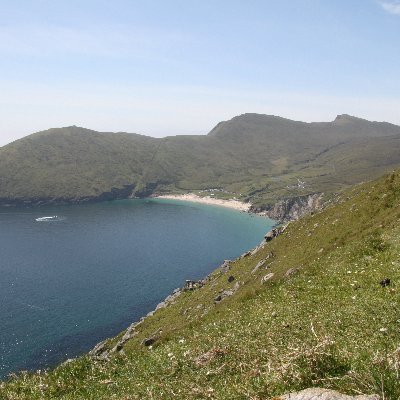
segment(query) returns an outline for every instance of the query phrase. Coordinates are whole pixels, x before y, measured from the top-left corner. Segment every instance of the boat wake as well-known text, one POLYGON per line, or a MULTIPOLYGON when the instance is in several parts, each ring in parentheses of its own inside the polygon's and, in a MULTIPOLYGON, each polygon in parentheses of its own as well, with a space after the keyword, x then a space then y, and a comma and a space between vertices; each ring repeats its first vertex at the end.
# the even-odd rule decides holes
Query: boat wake
POLYGON ((61 221, 65 219, 66 218, 62 217, 56 215, 54 216, 45 216, 36 218, 35 221, 40 222, 46 222, 61 221))

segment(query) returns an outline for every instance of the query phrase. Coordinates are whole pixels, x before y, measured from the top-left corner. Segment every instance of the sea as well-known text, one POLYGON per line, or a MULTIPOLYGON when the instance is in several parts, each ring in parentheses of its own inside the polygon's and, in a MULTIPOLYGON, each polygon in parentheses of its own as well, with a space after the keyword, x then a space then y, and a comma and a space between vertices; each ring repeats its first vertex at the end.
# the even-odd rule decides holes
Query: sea
POLYGON ((186 279, 200 279, 215 269, 226 259, 233 259, 261 242, 263 236, 276 222, 270 219, 226 208, 176 200, 156 199, 133 199, 81 205, 53 206, 26 209, 12 208, 0 208, 0 379, 4 379, 12 372, 47 368, 88 351, 100 341, 117 334, 150 311, 177 287, 182 287, 186 279), (49 216, 55 218, 39 221, 35 219, 49 216))

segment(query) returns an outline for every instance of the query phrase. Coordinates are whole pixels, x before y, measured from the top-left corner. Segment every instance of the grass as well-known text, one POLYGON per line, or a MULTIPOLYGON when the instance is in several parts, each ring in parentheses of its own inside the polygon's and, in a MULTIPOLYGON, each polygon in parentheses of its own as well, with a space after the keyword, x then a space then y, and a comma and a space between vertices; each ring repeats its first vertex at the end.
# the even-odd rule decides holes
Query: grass
POLYGON ((76 127, 62 128, 39 132, 0 148, 0 204, 36 204, 40 202, 68 202, 101 200, 118 197, 146 196, 156 192, 172 192, 177 193, 202 190, 215 187, 224 189, 242 200, 249 200, 258 207, 274 203, 278 200, 322 192, 332 193, 364 180, 374 178, 400 165, 400 127, 384 123, 377 123, 346 117, 339 122, 308 124, 265 115, 245 114, 218 125, 208 136, 178 136, 159 139, 127 133, 103 133, 76 127), (304 188, 296 187, 298 178, 307 183, 304 188))
MULTIPOLYGON (((267 243, 256 253, 232 262, 231 270, 225 273, 220 269, 213 272, 208 283, 200 289, 182 294, 175 303, 158 311, 139 325, 137 336, 127 342, 122 352, 102 361, 83 356, 49 371, 23 373, 11 377, 0 385, 0 398, 7 400, 27 399, 264 399, 313 386, 336 389, 349 394, 376 393, 387 399, 400 399, 399 373, 400 369, 400 174, 396 172, 375 182, 360 185, 340 195, 324 210, 291 223, 282 235, 267 243), (222 291, 233 287, 238 281, 241 285, 235 294, 216 304, 213 299, 222 291), (146 347, 140 343, 157 332, 157 340, 153 346, 146 347), (391 285, 382 288, 380 280, 390 277, 391 285), (253 273, 255 265, 265 258, 266 264, 253 273), (273 273, 273 279, 260 283, 266 273, 273 273), (234 276, 234 282, 227 281, 230 275, 234 276)), ((107 345, 111 348, 119 339, 114 337, 107 345)))

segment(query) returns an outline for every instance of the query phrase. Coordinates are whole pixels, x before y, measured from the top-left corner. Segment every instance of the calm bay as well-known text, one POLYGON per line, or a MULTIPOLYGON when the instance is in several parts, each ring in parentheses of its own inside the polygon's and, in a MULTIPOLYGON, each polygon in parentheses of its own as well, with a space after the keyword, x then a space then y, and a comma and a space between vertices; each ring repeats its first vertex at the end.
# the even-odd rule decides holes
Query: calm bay
POLYGON ((51 366, 87 351, 102 339, 115 335, 151 310, 175 288, 182 286, 185 280, 202 278, 221 264, 224 259, 235 258, 258 243, 275 222, 269 219, 220 207, 169 200, 146 199, 142 200, 125 200, 93 204, 25 209, 0 209, 0 377, 4 378, 10 372, 51 366), (55 221, 35 221, 40 217, 58 215, 55 221))

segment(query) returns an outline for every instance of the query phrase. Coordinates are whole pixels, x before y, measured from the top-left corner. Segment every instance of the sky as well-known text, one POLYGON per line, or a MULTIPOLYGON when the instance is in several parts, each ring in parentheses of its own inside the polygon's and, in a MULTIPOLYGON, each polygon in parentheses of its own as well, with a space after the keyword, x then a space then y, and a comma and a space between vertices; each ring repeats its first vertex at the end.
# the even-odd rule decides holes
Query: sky
POLYGON ((345 113, 372 120, 400 123, 400 0, 112 0, 0 0, 0 146, 31 133, 49 128, 76 125, 102 131, 122 131, 139 133, 157 137, 182 134, 205 134, 219 122, 247 112, 277 115, 301 121, 331 121, 339 114, 345 113))

